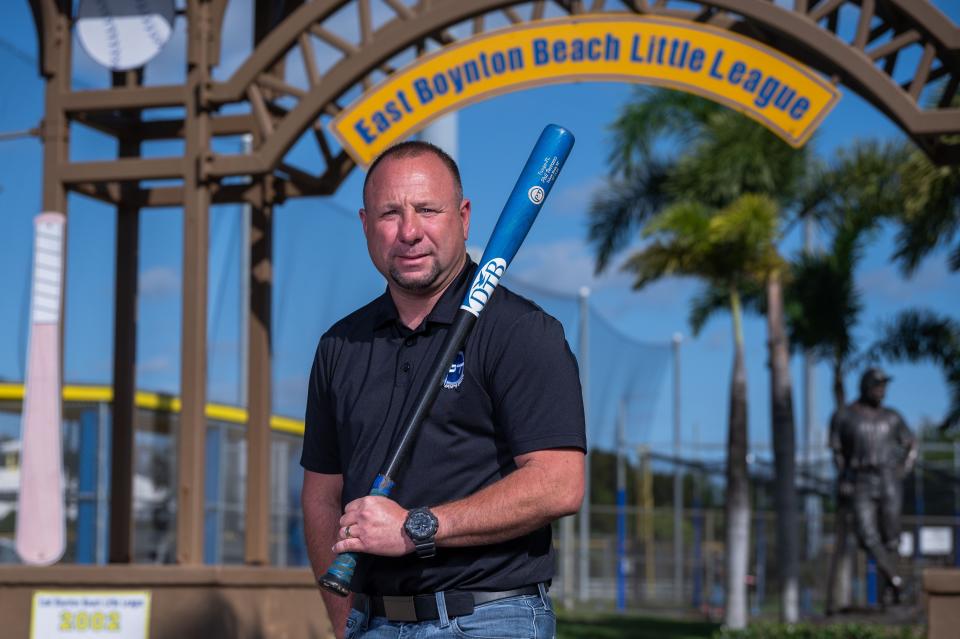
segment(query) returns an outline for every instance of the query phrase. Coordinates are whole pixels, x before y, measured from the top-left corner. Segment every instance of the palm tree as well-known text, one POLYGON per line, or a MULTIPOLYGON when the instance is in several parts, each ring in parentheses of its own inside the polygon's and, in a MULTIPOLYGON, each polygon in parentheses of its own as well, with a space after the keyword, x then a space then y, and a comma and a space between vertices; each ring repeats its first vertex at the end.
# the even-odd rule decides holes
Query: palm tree
MULTIPOLYGON (((912 274, 924 258, 937 248, 946 246, 949 251, 948 263, 951 271, 960 271, 960 162, 950 166, 935 166, 925 154, 915 148, 910 154, 901 173, 904 202, 902 213, 897 217, 900 225, 895 256, 906 274, 912 274)), ((953 98, 952 106, 960 108, 960 95, 953 98)))
POLYGON ((880 221, 896 215, 903 203, 899 179, 908 148, 901 142, 890 143, 862 142, 840 150, 833 164, 814 170, 802 197, 800 215, 811 217, 831 234, 827 251, 801 254, 792 262, 785 292, 787 321, 792 345, 810 352, 816 358, 829 362, 833 373, 833 390, 835 407, 840 409, 846 402, 843 378, 856 349, 852 331, 857 323, 862 306, 854 278, 856 266, 861 259, 864 245, 872 239, 880 221))
POLYGON ((791 275, 785 290, 787 321, 792 345, 809 352, 814 358, 829 362, 833 376, 833 393, 835 409, 846 404, 844 377, 849 358, 856 348, 852 330, 862 309, 859 292, 854 284, 854 269, 861 256, 860 244, 838 235, 831 244, 831 251, 801 254, 791 265, 791 275))
MULTIPOLYGON (((919 149, 910 151, 899 175, 903 208, 894 218, 899 224, 895 257, 905 274, 911 275, 925 258, 938 248, 948 248, 948 268, 955 272, 960 271, 960 163, 949 166, 936 166, 919 149)), ((881 336, 868 350, 867 359, 884 358, 895 361, 931 360, 943 369, 951 395, 951 405, 940 427, 945 428, 960 424, 960 322, 924 310, 904 311, 883 327, 881 336)), ((954 96, 951 106, 960 108, 960 96, 954 96)), ((942 100, 942 93, 931 96, 936 103, 942 100)))
POLYGON ((749 481, 747 463, 747 403, 740 289, 748 282, 760 276, 779 260, 771 244, 777 227, 777 205, 767 197, 745 194, 723 210, 715 211, 697 202, 686 201, 673 204, 654 216, 645 226, 643 236, 651 241, 646 247, 630 256, 623 268, 634 275, 634 288, 639 289, 660 278, 673 275, 692 276, 705 280, 714 290, 724 290, 733 320, 734 359, 731 381, 728 423, 727 498, 725 503, 727 563, 726 570, 727 591, 726 624, 734 628, 744 628, 747 619, 746 588, 750 526, 749 481))
MULTIPOLYGON (((614 125, 615 139, 610 161, 614 169, 608 194, 594 202, 589 238, 596 247, 598 272, 607 266, 613 254, 627 245, 634 229, 644 224, 657 211, 676 202, 696 202, 715 212, 724 209, 746 194, 764 194, 778 211, 797 201, 808 161, 805 151, 790 148, 767 130, 735 112, 692 95, 670 91, 641 89, 637 101, 626 107, 614 125)), ((783 323, 781 284, 782 266, 772 263, 763 281, 769 303, 768 321, 772 407, 772 426, 777 477, 778 564, 781 572, 781 617, 790 623, 798 619, 798 556, 794 458, 795 442, 789 364, 789 342, 783 323)), ((780 239, 776 233, 770 240, 772 246, 780 239)))

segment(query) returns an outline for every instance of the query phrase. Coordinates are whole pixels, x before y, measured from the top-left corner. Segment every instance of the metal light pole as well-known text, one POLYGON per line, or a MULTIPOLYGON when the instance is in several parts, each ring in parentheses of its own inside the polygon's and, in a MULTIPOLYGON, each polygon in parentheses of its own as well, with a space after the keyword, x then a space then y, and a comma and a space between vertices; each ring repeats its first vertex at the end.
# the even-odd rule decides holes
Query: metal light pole
MULTIPOLYGON (((585 461, 585 494, 579 517, 579 556, 578 579, 579 587, 578 598, 581 603, 585 602, 589 599, 590 585, 589 554, 590 532, 591 469, 588 440, 588 449, 585 461)), ((580 329, 578 350, 585 422, 589 430, 590 421, 589 362, 589 303, 590 288, 582 287, 579 292, 580 329)))
POLYGON ((674 373, 673 388, 673 435, 674 469, 673 494, 674 516, 673 520, 674 542, 674 598, 677 603, 683 602, 683 533, 682 526, 683 504, 683 496, 682 475, 680 463, 682 437, 681 426, 680 357, 680 348, 683 336, 679 333, 675 333, 672 340, 673 348, 674 373))
MULTIPOLYGON (((804 409, 803 432, 803 466, 808 476, 813 476, 813 456, 815 424, 814 409, 814 369, 815 363, 813 355, 809 350, 805 350, 803 356, 803 364, 804 392, 803 401, 804 409)), ((822 507, 820 499, 817 495, 810 493, 805 500, 805 510, 807 517, 807 543, 806 556, 808 560, 815 558, 819 551, 821 543, 822 517, 822 507)), ((814 236, 815 230, 812 218, 807 218, 804 223, 804 252, 809 255, 814 249, 814 236)))
POLYGON ((617 610, 625 610, 627 561, 626 552, 626 462, 625 458, 626 440, 625 430, 626 414, 626 403, 621 397, 617 418, 617 443, 616 476, 617 480, 616 493, 617 556, 617 575, 616 600, 617 610))
MULTIPOLYGON (((565 609, 569 610, 573 608, 575 598, 574 585, 576 581, 576 560, 574 515, 562 518, 560 522, 561 544, 561 563, 562 585, 561 596, 565 609)), ((585 348, 586 340, 584 327, 586 320, 585 314, 586 300, 589 295, 589 289, 585 287, 580 290, 580 302, 581 322, 579 356, 580 354, 580 368, 581 384, 585 386, 585 348)), ((589 500, 589 465, 587 465, 587 487, 583 507, 588 508, 589 500)))

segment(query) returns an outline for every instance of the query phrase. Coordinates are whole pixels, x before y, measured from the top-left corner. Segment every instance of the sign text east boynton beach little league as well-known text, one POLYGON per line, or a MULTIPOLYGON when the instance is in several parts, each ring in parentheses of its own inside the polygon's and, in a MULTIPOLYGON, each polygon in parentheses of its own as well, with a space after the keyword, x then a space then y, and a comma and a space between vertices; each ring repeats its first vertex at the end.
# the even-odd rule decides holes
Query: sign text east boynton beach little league
POLYGON ((331 130, 361 165, 369 164, 377 154, 445 112, 494 95, 532 86, 575 81, 625 81, 658 85, 696 93, 738 110, 762 123, 794 146, 802 145, 840 97, 837 89, 806 66, 756 41, 710 26, 667 18, 622 16, 549 20, 490 32, 440 50, 401 69, 352 103, 331 122, 331 130))

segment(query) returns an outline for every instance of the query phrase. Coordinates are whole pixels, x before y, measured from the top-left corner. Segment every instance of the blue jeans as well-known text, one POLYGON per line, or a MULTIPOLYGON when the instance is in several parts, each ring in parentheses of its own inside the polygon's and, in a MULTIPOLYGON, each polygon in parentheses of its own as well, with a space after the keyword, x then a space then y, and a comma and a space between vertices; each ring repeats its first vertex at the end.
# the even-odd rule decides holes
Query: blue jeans
POLYGON ((347 619, 345 639, 554 639, 556 622, 550 599, 545 589, 541 584, 539 595, 526 595, 504 599, 476 606, 472 614, 448 619, 442 596, 437 598, 440 619, 420 622, 392 622, 383 617, 371 617, 364 611, 353 609, 347 619))

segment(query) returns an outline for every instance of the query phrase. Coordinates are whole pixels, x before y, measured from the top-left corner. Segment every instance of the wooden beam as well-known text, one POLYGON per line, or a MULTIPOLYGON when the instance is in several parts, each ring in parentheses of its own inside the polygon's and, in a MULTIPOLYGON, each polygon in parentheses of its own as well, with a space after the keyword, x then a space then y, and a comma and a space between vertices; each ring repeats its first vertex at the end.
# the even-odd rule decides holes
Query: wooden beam
POLYGON ((204 164, 209 150, 209 105, 202 102, 203 88, 210 81, 209 32, 210 5, 202 0, 188 0, 188 21, 197 30, 188 37, 188 58, 190 65, 187 78, 186 139, 185 155, 189 169, 184 176, 183 251, 181 339, 181 407, 177 443, 177 510, 176 549, 177 563, 184 565, 198 565, 203 563, 204 520, 204 473, 207 425, 205 411, 207 388, 207 313, 210 191, 204 164))
POLYGON ((868 56, 875 61, 890 55, 909 45, 919 41, 921 37, 920 33, 915 30, 909 30, 899 34, 885 43, 866 51, 868 56))
POLYGON ((184 169, 184 160, 180 158, 131 158, 108 161, 69 163, 60 167, 62 178, 65 184, 125 181, 132 180, 182 178, 184 169))
POLYGON ((920 60, 917 66, 915 74, 909 86, 908 92, 914 100, 918 100, 923 89, 927 84, 931 68, 936 52, 935 48, 932 42, 927 42, 920 60))
MULTIPOLYGON (((260 197, 258 204, 250 207, 250 244, 244 249, 250 251, 250 272, 243 275, 249 278, 248 334, 244 337, 248 340, 247 392, 248 416, 246 432, 247 470, 245 500, 245 563, 256 565, 270 564, 270 461, 271 445, 270 428, 271 406, 271 373, 272 367, 271 344, 272 248, 273 237, 272 226, 273 203, 260 197)), ((272 189, 265 188, 260 193, 272 194, 272 189)), ((269 176, 260 181, 266 183, 272 182, 269 176)))
POLYGON ((818 22, 825 17, 836 12, 845 0, 825 0, 809 12, 808 16, 813 22, 818 22))
POLYGON ((864 50, 867 44, 871 24, 875 11, 875 0, 861 0, 860 11, 856 33, 853 44, 854 47, 860 50, 864 50))
POLYGON ((67 112, 71 113, 83 111, 107 111, 123 109, 171 107, 184 106, 186 99, 186 87, 181 85, 160 86, 113 89, 78 91, 74 91, 64 96, 64 107, 67 112))

